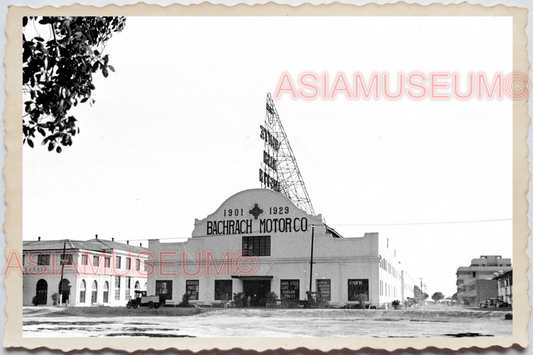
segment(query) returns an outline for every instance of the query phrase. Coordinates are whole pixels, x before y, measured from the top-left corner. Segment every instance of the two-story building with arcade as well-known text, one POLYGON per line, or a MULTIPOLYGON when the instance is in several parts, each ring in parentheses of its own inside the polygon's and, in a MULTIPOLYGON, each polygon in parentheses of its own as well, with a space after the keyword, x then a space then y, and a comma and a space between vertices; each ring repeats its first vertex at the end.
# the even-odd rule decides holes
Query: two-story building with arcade
POLYGON ((101 239, 97 238, 85 241, 75 240, 44 240, 24 241, 22 261, 23 265, 23 305, 54 305, 54 299, 57 304, 72 306, 125 306, 129 298, 134 296, 134 290, 146 290, 147 284, 146 262, 148 255, 148 249, 110 240, 101 239))

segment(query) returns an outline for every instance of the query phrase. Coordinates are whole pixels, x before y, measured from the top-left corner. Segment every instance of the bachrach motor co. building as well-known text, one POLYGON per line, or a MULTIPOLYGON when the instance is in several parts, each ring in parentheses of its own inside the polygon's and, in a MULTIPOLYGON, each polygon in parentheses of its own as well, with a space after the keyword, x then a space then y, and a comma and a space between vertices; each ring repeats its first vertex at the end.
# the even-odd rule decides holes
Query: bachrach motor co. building
POLYGON ((318 292, 332 304, 340 305, 362 303, 377 306, 413 297, 413 282, 401 268, 394 248, 376 233, 366 233, 362 238, 344 238, 323 223, 321 215, 311 215, 300 209, 281 193, 267 189, 253 189, 240 192, 227 199, 214 213, 202 220, 196 220, 192 236, 185 242, 163 243, 156 239, 150 240, 148 247, 153 257, 150 261, 154 271, 148 278, 148 294, 165 294, 168 303, 180 303, 183 295, 189 293, 191 302, 212 304, 233 299, 233 294, 242 292, 253 306, 264 306, 267 292, 275 292, 278 299, 295 300, 305 300, 311 279, 313 292, 318 292), (313 253, 312 278, 310 278, 310 265, 311 252, 313 253))

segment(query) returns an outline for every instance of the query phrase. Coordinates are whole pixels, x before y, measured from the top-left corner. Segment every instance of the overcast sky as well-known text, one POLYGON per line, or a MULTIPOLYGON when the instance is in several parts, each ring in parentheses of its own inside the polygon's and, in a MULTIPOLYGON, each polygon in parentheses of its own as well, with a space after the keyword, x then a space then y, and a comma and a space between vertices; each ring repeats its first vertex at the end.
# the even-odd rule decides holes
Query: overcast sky
MULTIPOLYGON (((24 148, 24 239, 90 239, 97 233, 101 238, 134 241, 184 239, 191 235, 195 218, 201 219, 214 212, 225 199, 242 190, 260 187, 258 177, 263 145, 258 133, 265 117, 265 95, 276 90, 283 72, 289 73, 295 81, 302 72, 338 74, 389 72, 395 85, 397 72, 458 72, 465 81, 468 72, 507 73, 512 72, 512 18, 420 17, 336 18, 214 17, 146 18, 128 18, 125 29, 110 40, 106 50, 116 71, 106 79, 97 74, 94 106, 83 105, 72 112, 79 120, 80 134, 61 154, 51 153, 42 146, 24 148)), ((455 272, 458 266, 468 266, 472 258, 490 254, 512 257, 512 100, 416 101, 405 98, 398 100, 348 100, 341 94, 334 100, 294 100, 286 93, 275 102, 316 212, 322 214, 326 222, 346 237, 362 237, 365 232, 378 232, 388 237, 407 273, 427 284, 429 294, 439 291, 450 297, 455 291, 455 272)))

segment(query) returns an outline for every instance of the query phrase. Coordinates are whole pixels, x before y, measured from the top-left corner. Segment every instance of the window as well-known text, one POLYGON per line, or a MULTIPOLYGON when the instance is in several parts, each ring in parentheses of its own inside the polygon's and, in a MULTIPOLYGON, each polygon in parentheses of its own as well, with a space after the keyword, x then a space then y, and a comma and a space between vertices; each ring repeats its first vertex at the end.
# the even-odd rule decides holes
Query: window
POLYGON ((86 284, 85 280, 82 280, 80 284, 80 303, 85 303, 86 293, 86 284))
POLYGON ((126 268, 127 270, 131 270, 131 258, 126 258, 126 268))
POLYGON ((120 256, 116 256, 116 269, 120 269, 121 267, 121 258, 120 256))
POLYGON ((215 298, 213 299, 217 300, 230 301, 232 298, 232 280, 215 280, 215 298))
POLYGON ((50 265, 50 255, 48 254, 39 254, 38 257, 38 265, 50 265))
POLYGON ((99 265, 99 256, 93 256, 93 266, 94 266, 98 267, 99 265))
POLYGON ((106 281, 105 281, 103 289, 103 303, 109 303, 109 283, 106 281))
POLYGON ((131 277, 126 277, 125 297, 126 300, 129 300, 131 297, 131 277))
MULTIPOLYGON (((348 279, 348 301, 356 301, 361 302, 368 301, 369 299, 368 279, 348 279)), ((389 289, 389 295, 390 293, 390 287, 389 289)))
POLYGON ((110 268, 110 262, 111 258, 109 257, 105 257, 105 268, 110 268))
POLYGON ((322 300, 332 301, 331 300, 331 280, 329 279, 317 279, 316 282, 316 289, 321 295, 322 300))
POLYGON ((163 298, 166 300, 172 300, 172 281, 170 280, 156 280, 156 295, 158 295, 165 296, 161 298, 163 298))
POLYGON ((271 256, 271 240, 270 236, 243 236, 242 239, 242 256, 271 256))
POLYGON ((115 276, 115 300, 120 300, 120 282, 121 280, 120 276, 115 276))
POLYGON ((83 254, 82 257, 82 265, 88 265, 88 256, 87 254, 83 254))
POLYGON ((140 269, 140 259, 136 259, 136 270, 139 271, 140 269))
POLYGON ((73 259, 72 254, 68 253, 70 254, 64 254, 66 255, 61 254, 61 265, 72 265, 73 263, 73 259))
POLYGON ((186 280, 186 293, 191 295, 190 300, 198 300, 199 288, 199 280, 186 280))
POLYGON ((290 280, 280 280, 280 299, 299 300, 300 298, 299 283, 299 279, 294 279, 290 280))
POLYGON ((91 303, 96 304, 97 302, 97 296, 98 288, 97 281, 95 280, 92 285, 92 292, 91 299, 91 303))

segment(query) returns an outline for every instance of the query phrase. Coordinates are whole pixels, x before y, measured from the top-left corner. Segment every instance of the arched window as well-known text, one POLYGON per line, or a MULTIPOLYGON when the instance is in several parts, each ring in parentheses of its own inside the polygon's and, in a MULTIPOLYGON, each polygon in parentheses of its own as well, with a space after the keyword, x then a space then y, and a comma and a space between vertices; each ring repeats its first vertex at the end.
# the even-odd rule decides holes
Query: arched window
POLYGON ((95 280, 92 285, 92 292, 91 299, 91 303, 96 304, 98 299, 97 298, 98 288, 97 281, 95 280))
POLYGON ((85 303, 86 297, 86 284, 85 280, 81 280, 80 287, 80 295, 79 302, 81 303, 85 303))
POLYGON ((144 291, 148 290, 147 289, 147 282, 145 282, 144 285, 144 291))
POLYGON ((136 280, 134 289, 136 290, 140 290, 140 284, 138 280, 137 282, 136 280))
POLYGON ((109 303, 109 284, 106 280, 103 287, 103 303, 109 303))

